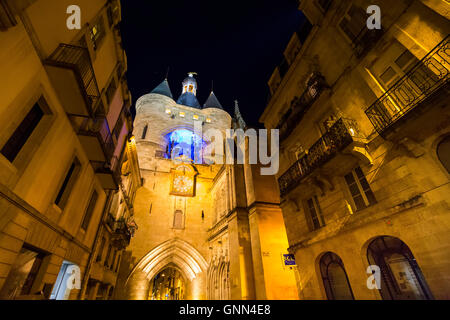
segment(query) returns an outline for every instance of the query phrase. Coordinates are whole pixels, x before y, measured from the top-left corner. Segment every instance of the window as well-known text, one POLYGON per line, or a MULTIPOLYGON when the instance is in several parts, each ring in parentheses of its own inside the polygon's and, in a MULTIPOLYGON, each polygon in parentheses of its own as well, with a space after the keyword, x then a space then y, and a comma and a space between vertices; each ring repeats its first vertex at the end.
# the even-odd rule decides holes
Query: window
POLYGON ((122 260, 122 256, 120 253, 118 257, 117 256, 116 268, 114 269, 114 273, 115 272, 117 273, 119 270, 120 264, 121 258, 122 260))
POLYGON ((206 118, 206 123, 211 123, 212 121, 210 118, 206 118))
POLYGON ((94 24, 90 28, 90 36, 93 46, 94 50, 98 49, 101 42, 105 36, 105 30, 104 25, 103 16, 100 16, 94 24))
POLYGON ((366 25, 367 19, 367 15, 363 9, 353 4, 352 4, 348 11, 339 24, 340 29, 346 34, 349 39, 353 42, 366 30, 368 30, 366 25))
POLYGON ((346 175, 345 179, 351 194, 355 205, 357 210, 361 210, 377 202, 372 191, 360 167, 355 168, 352 172, 346 175))
POLYGON ((13 134, 6 143, 1 150, 1 154, 7 158, 11 162, 13 162, 28 140, 45 114, 37 102, 31 109, 16 129, 13 134))
POLYGON ((111 78, 111 81, 108 86, 106 92, 106 96, 108 105, 110 105, 112 102, 117 89, 116 83, 114 78, 115 77, 111 78))
POLYGON ((98 194, 96 190, 94 190, 92 194, 88 205, 82 222, 81 228, 86 231, 87 230, 91 219, 97 202, 98 196, 98 194))
POLYGON ((440 161, 447 171, 449 174, 450 172, 450 136, 449 136, 444 139, 444 140, 440 142, 437 148, 437 154, 440 161))
MULTIPOLYGON (((396 54, 397 58, 391 63, 387 66, 385 68, 379 76, 380 79, 385 86, 385 89, 389 89, 392 85, 408 72, 409 69, 413 66, 419 61, 411 52, 400 45, 402 47, 397 49, 404 51, 400 55, 396 54)), ((399 44, 396 45, 395 47, 399 47, 399 44)))
POLYGON ((112 249, 112 246, 111 243, 108 247, 107 255, 106 255, 104 263, 104 266, 108 267, 109 266, 109 262, 112 249))
POLYGON ((199 116, 197 115, 193 115, 193 120, 198 120, 199 118, 199 116))
POLYGON ((327 297, 330 300, 353 300, 354 298, 343 263, 339 256, 331 252, 326 252, 320 260, 320 269, 323 282, 327 297))
POLYGON ((79 270, 79 266, 76 265, 68 261, 63 261, 62 265, 59 272, 50 297, 51 300, 69 300, 70 294, 71 292, 71 288, 69 288, 69 283, 75 281, 79 281, 71 277, 78 272, 75 270, 79 270))
POLYGON ((319 204, 317 196, 314 196, 314 197, 310 199, 307 201, 309 213, 313 228, 313 230, 319 229, 325 225, 322 214, 319 204))
POLYGON ((141 139, 145 139, 146 137, 147 132, 148 128, 148 125, 145 125, 145 126, 142 133, 141 139))
POLYGON ((62 184, 55 200, 55 203, 59 208, 64 209, 65 206, 71 193, 79 174, 81 167, 79 160, 75 158, 72 163, 68 171, 62 184))
POLYGON ((96 259, 96 262, 101 262, 104 248, 106 240, 105 237, 102 237, 101 243, 99 248, 98 251, 96 259))
POLYGON ((36 250, 28 245, 24 244, 13 263, 3 286, 0 292, 1 299, 13 299, 18 296, 32 294, 32 288, 39 272, 44 258, 45 258, 45 254, 36 250))
POLYGON ((180 117, 184 118, 185 116, 185 112, 180 112, 179 115, 180 117))
POLYGON ((108 24, 110 28, 114 23, 113 8, 110 6, 109 7, 108 5, 107 12, 108 24))

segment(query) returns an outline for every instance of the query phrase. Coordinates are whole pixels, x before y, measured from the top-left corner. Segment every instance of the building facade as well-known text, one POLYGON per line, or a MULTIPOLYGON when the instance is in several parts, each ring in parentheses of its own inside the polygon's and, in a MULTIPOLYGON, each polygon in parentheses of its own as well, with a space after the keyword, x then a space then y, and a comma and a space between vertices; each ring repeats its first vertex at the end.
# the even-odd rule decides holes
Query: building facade
POLYGON ((142 300, 219 299, 298 299, 295 283, 295 270, 283 265, 283 254, 287 254, 287 240, 281 212, 279 195, 274 176, 260 176, 257 166, 211 163, 201 156, 206 147, 214 143, 215 156, 223 156, 223 145, 227 130, 245 126, 236 102, 234 118, 224 110, 213 91, 202 108, 196 97, 198 86, 193 72, 182 83, 181 96, 175 101, 166 79, 150 93, 139 98, 136 103, 136 115, 133 127, 143 185, 137 191, 134 203, 135 220, 139 227, 127 250, 127 258, 123 259, 120 276, 123 295, 117 298, 142 300), (206 134, 211 128, 222 135, 223 140, 211 138, 206 134))
POLYGON ((269 82, 271 98, 260 120, 269 128, 280 129, 280 171, 278 177, 283 214, 291 253, 295 255, 299 275, 297 283, 300 299, 450 299, 450 293, 450 254, 449 205, 450 151, 449 73, 450 66, 449 45, 449 9, 447 1, 336 1, 306 0, 300 2, 299 8, 307 18, 301 29, 293 36, 284 54, 284 59, 274 72, 269 82), (370 15, 365 12, 370 5, 378 5, 381 10, 381 29, 368 30, 366 22, 370 15), (379 286, 374 280, 378 275, 380 280, 379 286))
POLYGON ((0 122, 0 294, 2 299, 81 299, 90 278, 91 262, 98 239, 104 232, 98 228, 111 210, 116 214, 114 218, 123 217, 122 213, 110 209, 110 204, 123 193, 120 170, 125 147, 132 125, 130 112, 131 98, 124 75, 127 68, 126 55, 120 44, 120 1, 103 1, 1 0, 0 5, 0 55, 1 85, 0 122), (81 13, 81 30, 69 29, 66 24, 68 17, 67 8, 77 4, 81 13))

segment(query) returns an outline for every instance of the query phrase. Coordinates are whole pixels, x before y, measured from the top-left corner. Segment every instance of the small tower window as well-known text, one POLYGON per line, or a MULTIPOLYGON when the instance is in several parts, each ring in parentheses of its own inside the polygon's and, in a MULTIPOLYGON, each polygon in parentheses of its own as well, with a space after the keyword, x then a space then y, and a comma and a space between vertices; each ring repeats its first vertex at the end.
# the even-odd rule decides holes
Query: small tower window
POLYGON ((145 126, 142 133, 141 139, 145 139, 146 137, 147 132, 148 128, 148 125, 145 125, 145 126))
POLYGON ((165 110, 166 114, 170 114, 169 115, 173 112, 169 109, 167 109, 165 110))
POLYGON ((199 118, 199 116, 197 115, 193 115, 193 119, 196 120, 200 119, 199 118))
POLYGON ((190 85, 189 88, 189 92, 193 92, 193 85, 190 85))
POLYGON ((209 123, 211 123, 212 122, 210 118, 206 118, 206 122, 209 123))
POLYGON ((185 116, 185 112, 180 112, 179 115, 180 117, 184 118, 185 116))

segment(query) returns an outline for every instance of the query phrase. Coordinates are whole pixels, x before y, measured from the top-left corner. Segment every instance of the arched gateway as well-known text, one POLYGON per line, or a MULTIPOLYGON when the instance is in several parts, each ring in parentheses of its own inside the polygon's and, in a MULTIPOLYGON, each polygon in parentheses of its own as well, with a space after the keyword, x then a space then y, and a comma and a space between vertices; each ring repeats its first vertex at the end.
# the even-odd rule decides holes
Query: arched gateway
POLYGON ((190 244, 180 239, 171 239, 159 245, 142 258, 132 271, 127 280, 126 286, 127 294, 130 299, 145 300, 151 296, 150 288, 155 277, 162 271, 169 268, 174 269, 180 272, 186 286, 184 298, 189 299, 203 299, 206 294, 206 272, 208 268, 208 264, 200 253, 190 244))

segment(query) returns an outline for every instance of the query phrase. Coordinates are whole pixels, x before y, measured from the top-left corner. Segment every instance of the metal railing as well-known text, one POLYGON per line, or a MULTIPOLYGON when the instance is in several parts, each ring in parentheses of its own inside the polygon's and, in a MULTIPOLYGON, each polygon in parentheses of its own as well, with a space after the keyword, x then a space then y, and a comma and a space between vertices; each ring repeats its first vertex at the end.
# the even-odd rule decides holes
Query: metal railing
POLYGON ((286 113, 281 119, 277 127, 280 131, 280 140, 282 141, 286 139, 298 125, 306 113, 327 86, 324 77, 317 73, 312 75, 310 80, 306 89, 300 97, 296 97, 292 100, 290 109, 286 113))
POLYGON ((420 61, 409 70, 406 74, 390 87, 388 91, 376 100, 365 112, 378 133, 383 134, 390 126, 424 101, 439 89, 448 83, 449 79, 450 59, 450 48, 449 46, 450 36, 448 36, 442 41, 420 61))
POLYGON ((92 115, 94 115, 96 110, 98 100, 100 99, 100 94, 90 56, 87 48, 65 44, 60 44, 45 62, 48 65, 64 68, 72 69, 75 74, 86 103, 92 115))
POLYGON ((281 195, 284 195, 294 188, 306 177, 313 171, 327 162, 338 152, 353 142, 353 138, 358 136, 359 129, 358 131, 356 120, 341 118, 334 123, 323 136, 314 143, 308 150, 303 157, 296 161, 278 180, 281 195))

